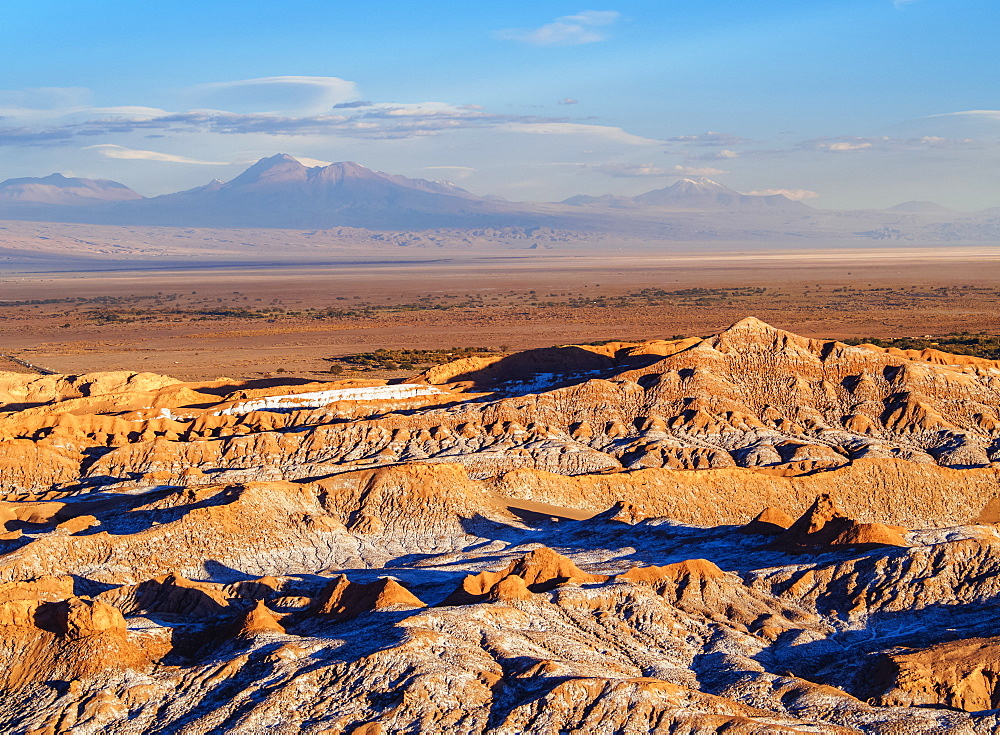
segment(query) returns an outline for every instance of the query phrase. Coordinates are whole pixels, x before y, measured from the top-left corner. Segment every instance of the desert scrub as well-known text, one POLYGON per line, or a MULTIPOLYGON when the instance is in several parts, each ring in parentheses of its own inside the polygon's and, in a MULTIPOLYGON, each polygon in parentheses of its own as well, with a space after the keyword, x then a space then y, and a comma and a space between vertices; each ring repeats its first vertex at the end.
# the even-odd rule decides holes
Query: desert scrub
POLYGON ((884 348, 895 348, 903 350, 915 350, 934 349, 955 354, 977 357, 994 360, 1000 359, 1000 336, 992 335, 966 333, 941 336, 908 337, 892 338, 877 338, 871 337, 847 339, 845 343, 851 345, 870 344, 884 348))
POLYGON ((364 370, 411 370, 417 367, 437 365, 468 357, 483 357, 500 355, 504 350, 487 347, 452 347, 448 349, 421 350, 417 349, 380 349, 373 352, 361 353, 328 359, 332 364, 331 369, 338 365, 364 370))

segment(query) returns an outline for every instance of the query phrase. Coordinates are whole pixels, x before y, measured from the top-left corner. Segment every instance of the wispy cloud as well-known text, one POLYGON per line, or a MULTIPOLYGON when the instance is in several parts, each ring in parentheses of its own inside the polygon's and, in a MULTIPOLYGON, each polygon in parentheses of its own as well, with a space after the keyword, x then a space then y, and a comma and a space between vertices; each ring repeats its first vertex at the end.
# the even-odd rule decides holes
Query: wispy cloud
MULTIPOLYGON (((31 145, 67 143, 79 137, 111 136, 138 133, 172 135, 203 133, 222 135, 331 136, 371 139, 411 138, 464 129, 568 124, 561 118, 496 114, 483 111, 472 106, 454 106, 434 103, 401 105, 383 103, 362 108, 341 110, 345 114, 329 114, 298 117, 253 113, 249 114, 215 111, 196 111, 155 115, 128 116, 124 114, 80 121, 59 121, 46 125, 24 125, 0 128, 0 145, 31 145)), ((626 140, 643 140, 615 128, 578 124, 572 129, 577 132, 599 130, 598 134, 618 136, 626 140)), ((538 132, 557 132, 552 129, 538 132)))
POLYGON ((1000 121, 1000 111, 996 110, 969 110, 965 111, 961 111, 928 116, 926 119, 932 120, 938 118, 958 118, 963 117, 988 119, 1000 121))
POLYGON ((676 175, 687 176, 715 176, 728 174, 729 171, 711 167, 688 167, 680 165, 676 165, 672 168, 676 175))
POLYGON ((589 169, 618 178, 640 178, 674 176, 673 172, 649 163, 615 163, 600 164, 582 164, 583 167, 589 169))
POLYGON ((128 153, 132 148, 121 145, 123 136, 141 135, 147 138, 176 138, 202 134, 221 136, 241 136, 320 137, 371 140, 409 139, 446 134, 466 130, 494 129, 502 132, 541 136, 555 136, 627 146, 661 146, 662 141, 634 135, 618 127, 570 121, 566 118, 491 113, 472 105, 458 106, 439 103, 404 104, 376 103, 364 107, 339 109, 338 113, 297 117, 254 113, 198 111, 152 115, 145 113, 133 116, 123 114, 79 121, 56 120, 47 124, 0 127, 0 145, 25 147, 68 145, 81 140, 103 139, 107 157, 136 158, 141 154, 128 153))
POLYGON ((130 160, 140 160, 203 165, 227 165, 229 162, 206 161, 175 155, 146 150, 132 149, 118 145, 110 144, 98 144, 84 147, 83 150, 92 150, 107 158, 130 160))
POLYGON ((851 141, 833 141, 835 142, 821 143, 816 148, 833 152, 846 152, 857 151, 871 148, 873 144, 871 142, 851 141))
POLYGON ((663 139, 667 142, 683 143, 702 146, 731 146, 749 143, 749 139, 739 137, 731 134, 710 131, 705 133, 699 134, 677 136, 663 139))
POLYGON ((984 142, 969 138, 950 138, 939 136, 924 135, 912 137, 893 137, 889 136, 867 137, 844 136, 833 138, 821 138, 804 141, 796 147, 801 150, 810 150, 837 153, 847 153, 874 150, 891 150, 952 149, 967 149, 981 146, 984 142))
MULTIPOLYGON (((147 139, 189 139, 193 136, 266 136, 376 140, 420 138, 468 130, 494 129, 503 132, 542 136, 557 136, 625 146, 660 146, 663 142, 631 134, 621 128, 561 117, 490 112, 475 104, 458 105, 438 102, 396 103, 355 100, 335 101, 347 95, 357 96, 354 83, 332 77, 272 77, 202 85, 193 91, 220 105, 226 95, 237 95, 227 103, 236 108, 242 104, 255 108, 266 102, 324 109, 319 114, 280 114, 272 112, 244 112, 228 109, 196 109, 172 113, 158 108, 126 106, 105 109, 74 104, 88 101, 86 90, 29 91, 26 95, 7 93, 6 102, 11 105, 44 104, 53 109, 18 107, 25 114, 0 119, 0 145, 15 147, 66 146, 82 141, 103 146, 101 155, 110 158, 197 163, 195 158, 185 162, 135 144, 137 135, 147 139)), ((562 104, 576 103, 570 98, 564 98, 562 104)), ((4 102, 4 93, 0 93, 0 105, 4 102)))
POLYGON ((186 95, 191 106, 247 113, 314 115, 325 113, 337 105, 357 100, 359 94, 355 83, 336 77, 302 76, 278 76, 203 84, 187 90, 186 95))
POLYGON ((566 97, 557 101, 557 104, 562 105, 573 105, 578 104, 579 101, 573 98, 566 97))
POLYGON ((588 170, 618 178, 676 178, 688 176, 714 176, 728 174, 728 171, 709 167, 695 168, 678 165, 667 168, 657 166, 651 163, 639 163, 610 162, 601 164, 581 163, 565 163, 547 164, 551 166, 570 166, 588 170))
POLYGON ((739 152, 727 149, 722 149, 718 151, 691 156, 687 156, 687 160, 703 161, 728 160, 739 158, 742 155, 739 152))
POLYGON ((584 10, 575 14, 560 17, 551 22, 533 29, 507 29, 496 31, 493 35, 499 39, 516 41, 543 46, 564 46, 588 44, 606 40, 606 33, 599 29, 612 25, 620 18, 620 13, 613 11, 584 10))
POLYGON ((618 127, 594 125, 561 121, 538 122, 521 121, 503 126, 505 130, 528 133, 555 135, 577 135, 602 138, 613 142, 641 146, 660 145, 662 141, 643 137, 631 134, 618 127))

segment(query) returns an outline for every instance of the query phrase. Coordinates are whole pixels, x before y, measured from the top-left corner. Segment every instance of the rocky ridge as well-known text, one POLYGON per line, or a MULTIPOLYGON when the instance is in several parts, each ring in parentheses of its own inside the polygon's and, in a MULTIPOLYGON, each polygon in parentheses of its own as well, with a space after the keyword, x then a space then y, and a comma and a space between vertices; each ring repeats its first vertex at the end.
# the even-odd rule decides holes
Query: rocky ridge
POLYGON ((1000 597, 997 512, 1000 495, 1000 363, 933 352, 911 353, 808 339, 748 319, 709 338, 561 347, 443 365, 403 383, 349 380, 315 384, 289 379, 187 383, 143 372, 41 377, 0 373, 0 659, 5 662, 0 728, 20 732, 581 732, 719 732, 997 732, 993 608, 1000 597))

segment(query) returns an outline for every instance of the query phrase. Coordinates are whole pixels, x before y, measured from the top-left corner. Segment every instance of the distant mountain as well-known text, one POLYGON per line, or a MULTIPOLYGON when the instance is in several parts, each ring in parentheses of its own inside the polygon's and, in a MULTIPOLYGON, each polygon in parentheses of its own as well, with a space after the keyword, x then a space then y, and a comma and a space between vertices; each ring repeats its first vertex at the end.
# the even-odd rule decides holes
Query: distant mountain
POLYGON ((642 208, 651 207, 681 211, 747 210, 760 211, 794 211, 805 212, 813 210, 809 206, 780 194, 768 195, 757 195, 743 194, 711 180, 685 178, 667 187, 633 197, 605 195, 596 197, 578 196, 566 200, 561 203, 576 206, 594 205, 617 208, 642 208))
POLYGON ((15 178, 0 182, 0 203, 8 204, 29 205, 87 206, 102 203, 129 201, 144 199, 141 195, 128 187, 115 181, 83 178, 70 178, 56 173, 42 178, 15 178))
POLYGON ((403 192, 419 192, 475 200, 480 198, 448 182, 413 179, 372 170, 353 162, 333 163, 324 167, 307 167, 286 153, 260 160, 231 181, 217 187, 219 191, 240 192, 242 196, 254 191, 275 192, 279 190, 300 197, 319 199, 336 206, 383 205, 399 199, 403 192))
POLYGON ((884 211, 892 212, 905 213, 934 214, 937 213, 945 214, 954 212, 954 210, 931 201, 907 201, 888 208, 884 211))
POLYGON ((777 242, 849 239, 896 239, 935 242, 994 242, 1000 239, 1000 209, 974 213, 953 213, 931 202, 906 202, 889 210, 839 211, 816 209, 780 194, 760 195, 741 193, 711 180, 688 178, 638 196, 576 196, 559 203, 510 202, 495 197, 477 196, 449 182, 410 178, 376 171, 350 161, 310 167, 288 155, 280 154, 259 160, 229 182, 214 180, 200 187, 146 199, 122 184, 111 181, 70 178, 57 174, 41 178, 13 179, 0 183, 0 219, 116 225, 337 231, 338 227, 361 230, 383 243, 386 233, 438 233, 417 239, 403 237, 400 244, 442 248, 446 242, 460 248, 480 247, 477 243, 498 241, 495 233, 521 233, 500 239, 529 247, 605 241, 608 236, 647 242, 674 241, 748 241, 777 242))
POLYGON ((260 160, 230 182, 214 181, 202 187, 133 203, 117 212, 125 220, 147 224, 182 224, 186 226, 309 228, 352 226, 378 229, 419 227, 470 226, 493 224, 498 215, 512 209, 508 204, 477 196, 448 182, 413 179, 372 170, 353 162, 334 163, 324 167, 307 167, 291 156, 280 154, 260 160))

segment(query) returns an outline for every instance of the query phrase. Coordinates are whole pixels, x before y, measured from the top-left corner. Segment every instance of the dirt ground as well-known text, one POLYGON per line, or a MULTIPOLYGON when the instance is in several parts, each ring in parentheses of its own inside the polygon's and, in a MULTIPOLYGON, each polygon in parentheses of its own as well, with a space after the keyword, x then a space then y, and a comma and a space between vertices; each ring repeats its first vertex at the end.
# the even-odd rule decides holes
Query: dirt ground
MULTIPOLYGON (((104 370, 146 370, 188 379, 259 376, 282 372, 318 379, 329 375, 330 358, 381 349, 443 349, 472 346, 508 351, 532 347, 615 339, 634 340, 715 333, 748 314, 803 335, 827 338, 916 336, 966 332, 1000 333, 1000 247, 901 247, 869 246, 862 249, 651 254, 599 253, 497 257, 419 262, 345 263, 339 265, 13 274, 0 274, 0 352, 58 372, 77 373, 104 370)), ((9 360, 0 359, 0 369, 25 370, 9 360)), ((357 372, 377 377, 403 372, 357 372)))

